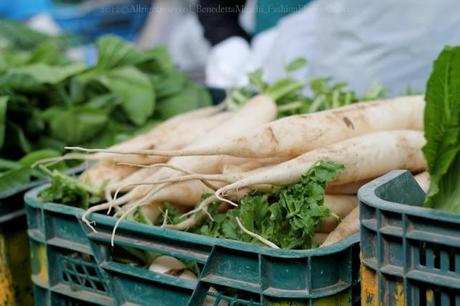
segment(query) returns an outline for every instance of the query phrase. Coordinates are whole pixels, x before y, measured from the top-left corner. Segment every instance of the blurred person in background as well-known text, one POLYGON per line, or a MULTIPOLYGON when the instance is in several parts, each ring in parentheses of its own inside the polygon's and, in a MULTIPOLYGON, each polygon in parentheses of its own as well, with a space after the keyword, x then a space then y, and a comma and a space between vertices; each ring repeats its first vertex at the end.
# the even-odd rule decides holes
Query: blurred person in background
POLYGON ((213 50, 221 49, 221 42, 225 46, 235 44, 238 54, 244 54, 248 50, 250 41, 253 36, 276 25, 280 19, 296 11, 312 0, 175 0, 155 0, 147 23, 139 41, 140 47, 149 47, 163 45, 169 48, 176 63, 184 70, 204 69, 213 50), (234 38, 239 38, 243 42, 236 42, 234 38))
POLYGON ((310 1, 252 0, 202 0, 198 1, 172 0, 157 0, 155 5, 158 19, 170 21, 163 36, 175 59, 184 70, 205 68, 207 85, 214 87, 232 88, 247 83, 247 73, 261 67, 268 82, 285 76, 284 66, 295 58, 302 57, 308 59, 308 65, 294 74, 300 78, 311 76, 331 77, 338 81, 349 83, 350 88, 361 94, 375 82, 382 84, 390 95, 402 94, 408 89, 421 93, 436 55, 447 44, 460 44, 460 16, 457 12, 460 4, 457 0, 409 0, 405 1, 389 0, 370 3, 366 0, 314 0, 310 1), (160 10, 161 4, 170 6, 164 12, 176 13, 174 18, 160 10))
POLYGON ((247 71, 247 60, 250 56, 251 50, 250 46, 252 38, 263 32, 276 27, 279 21, 285 17, 300 10, 308 4, 310 0, 233 0, 200 0, 197 9, 197 13, 200 22, 203 27, 204 36, 210 44, 212 48, 207 59, 206 68, 206 77, 208 85, 212 87, 222 87, 226 88, 244 84, 246 80, 241 78, 241 72, 247 71))
MULTIPOLYGON (((347 82, 351 88, 361 94, 376 82, 382 84, 390 95, 399 95, 410 89, 416 92, 423 92, 434 59, 445 45, 458 45, 460 41, 460 15, 458 11, 460 4, 457 0, 409 0, 405 1, 391 0, 372 2, 365 0, 314 0, 303 8, 285 17, 273 28, 259 33, 246 46, 240 38, 237 47, 230 37, 212 49, 207 64, 207 81, 209 85, 220 87, 233 87, 246 83, 246 73, 262 67, 267 81, 273 81, 285 75, 284 66, 295 58, 302 57, 308 59, 308 66, 295 73, 300 77, 316 76, 331 77, 340 82, 347 82)), ((260 14, 271 13, 261 11, 260 14)))

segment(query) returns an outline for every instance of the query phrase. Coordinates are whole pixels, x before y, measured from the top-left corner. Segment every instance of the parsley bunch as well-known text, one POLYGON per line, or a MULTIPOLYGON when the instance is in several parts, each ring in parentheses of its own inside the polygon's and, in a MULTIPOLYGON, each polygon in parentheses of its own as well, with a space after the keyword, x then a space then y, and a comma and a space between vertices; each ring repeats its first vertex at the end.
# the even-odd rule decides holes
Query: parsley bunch
POLYGON ((200 227, 192 230, 196 233, 216 237, 243 241, 251 243, 261 244, 258 240, 243 232, 236 222, 237 216, 245 228, 252 232, 257 234, 272 242, 283 249, 308 249, 316 246, 313 240, 315 229, 321 221, 321 219, 332 215, 331 211, 323 205, 326 185, 335 179, 338 173, 344 170, 344 166, 327 160, 316 163, 297 183, 277 188, 269 193, 251 193, 242 199, 239 206, 224 213, 216 213, 216 205, 212 206, 214 221, 210 220, 200 227))

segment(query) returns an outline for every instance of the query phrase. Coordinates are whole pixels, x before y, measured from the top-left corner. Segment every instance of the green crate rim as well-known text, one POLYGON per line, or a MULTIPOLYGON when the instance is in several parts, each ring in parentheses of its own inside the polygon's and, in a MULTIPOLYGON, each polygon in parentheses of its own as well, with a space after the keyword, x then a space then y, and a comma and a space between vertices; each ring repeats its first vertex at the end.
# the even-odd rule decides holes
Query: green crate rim
MULTIPOLYGON (((219 245, 227 248, 244 251, 255 252, 260 254, 282 258, 293 258, 309 256, 320 256, 333 254, 347 249, 359 241, 360 237, 359 232, 335 244, 325 247, 315 249, 303 250, 293 250, 273 249, 268 247, 255 245, 240 241, 225 239, 219 239, 202 235, 180 231, 165 229, 155 226, 141 224, 125 220, 121 222, 118 228, 135 231, 140 233, 153 234, 159 237, 164 237, 178 241, 193 242, 210 246, 219 245)), ((41 208, 49 211, 71 215, 81 218, 84 212, 83 209, 67 206, 55 203, 39 203, 38 196, 41 191, 50 185, 47 184, 28 191, 24 197, 26 205, 37 208, 41 208)), ((114 226, 117 219, 110 216, 99 214, 92 214, 88 219, 96 222, 96 230, 99 223, 108 226, 114 226)), ((118 242, 115 235, 115 243, 118 242)))
POLYGON ((361 296, 363 305, 386 304, 395 305, 401 303, 412 305, 460 305, 458 269, 457 261, 459 248, 458 231, 460 223, 460 214, 423 207, 424 193, 409 171, 401 170, 395 170, 367 184, 359 190, 358 195, 362 210, 360 218, 361 224, 361 262, 364 275, 369 278, 375 277, 375 281, 363 286, 361 296), (395 295, 396 287, 402 285, 400 293, 395 295), (394 247, 390 247, 387 241, 392 241, 394 247), (396 220, 395 224, 384 220, 396 220), (385 200, 387 196, 395 201, 385 200), (454 234, 451 240, 448 232, 454 234), (434 247, 438 253, 433 251, 434 247))
POLYGON ((410 174, 410 172, 406 170, 394 170, 383 176, 372 181, 361 188, 358 193, 359 200, 368 206, 378 208, 387 211, 415 216, 424 218, 433 219, 460 224, 460 214, 452 213, 425 207, 420 207, 387 201, 377 196, 378 189, 393 180, 404 175, 410 174))

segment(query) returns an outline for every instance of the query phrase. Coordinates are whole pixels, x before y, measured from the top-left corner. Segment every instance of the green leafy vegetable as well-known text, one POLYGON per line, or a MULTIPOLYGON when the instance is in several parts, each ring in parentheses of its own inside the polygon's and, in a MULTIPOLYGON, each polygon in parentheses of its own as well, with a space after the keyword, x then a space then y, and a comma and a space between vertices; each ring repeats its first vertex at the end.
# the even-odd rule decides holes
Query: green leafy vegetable
POLYGON ((68 65, 55 66, 39 63, 23 67, 10 69, 10 73, 14 75, 19 75, 24 77, 28 77, 32 79, 39 84, 50 84, 54 85, 59 83, 63 81, 69 77, 83 71, 84 67, 80 64, 77 63, 68 65))
POLYGON ((428 170, 431 176, 431 184, 426 201, 426 206, 449 211, 460 212, 460 47, 446 47, 435 61, 433 71, 429 79, 426 92, 425 125, 425 135, 427 142, 424 152, 428 165, 428 170))
MULTIPOLYGON (((304 80, 297 80, 289 76, 280 79, 271 84, 264 81, 263 76, 263 71, 260 69, 248 74, 249 85, 232 91, 226 99, 230 109, 235 109, 239 108, 243 105, 252 97, 258 94, 270 95, 277 104, 279 117, 305 113, 309 113, 348 105, 360 101, 365 101, 374 100, 383 97, 385 92, 381 85, 375 84, 365 93, 363 97, 358 97, 355 92, 348 89, 346 83, 332 83, 329 78, 315 78, 304 80)), ((286 73, 291 73, 305 66, 308 62, 303 58, 299 58, 294 60, 285 67, 286 73)))
POLYGON ((286 66, 285 69, 288 72, 293 72, 306 66, 308 62, 307 61, 305 58, 299 58, 295 59, 286 66))
POLYGON ((8 160, 4 159, 0 159, 0 171, 11 170, 11 169, 15 169, 19 168, 21 164, 18 162, 8 160))
MULTIPOLYGON (((24 186, 33 178, 42 178, 45 176, 38 171, 30 168, 34 163, 42 159, 56 157, 60 155, 60 152, 52 150, 39 150, 26 155, 18 161, 14 162, 7 160, 0 160, 0 193, 1 193, 17 189, 24 186)), ((63 170, 66 168, 61 164, 57 164, 53 168, 63 170)))
POLYGON ((44 149, 42 150, 38 150, 26 155, 19 160, 18 163, 25 167, 30 167, 37 162, 43 159, 51 158, 60 156, 60 152, 55 150, 48 149, 44 149))
MULTIPOLYGON (((210 97, 206 90, 189 80, 186 74, 176 69, 166 49, 162 48, 142 50, 114 36, 101 37, 97 42, 98 61, 94 67, 86 67, 65 57, 60 42, 27 30, 24 36, 31 37, 31 40, 19 38, 21 46, 15 47, 15 30, 9 24, 0 22, 0 29, 5 26, 6 30, 4 37, 0 32, 0 157, 4 161, 14 163, 27 154, 46 148, 61 152, 66 145, 74 145, 90 147, 106 147, 127 139, 142 130, 172 116, 198 107, 211 105, 210 97)), ((37 177, 37 173, 6 166, 0 168, 0 184, 6 185, 15 185, 14 180, 21 184, 37 177), (12 181, 7 183, 7 178, 12 181)))
POLYGON ((96 189, 82 182, 76 178, 66 175, 56 170, 50 171, 42 166, 39 168, 51 178, 50 186, 40 193, 40 200, 45 203, 57 203, 72 206, 78 205, 79 208, 87 209, 92 205, 100 202, 102 199, 103 190, 104 186, 99 189, 96 189))
POLYGON ((13 169, 0 173, 0 193, 1 193, 17 189, 21 187, 29 182, 32 176, 31 169, 28 167, 21 167, 19 168, 13 169))
POLYGON ((156 94, 158 99, 162 99, 176 95, 181 94, 182 89, 186 86, 187 81, 187 77, 185 73, 177 71, 174 71, 169 74, 163 75, 154 75, 152 76, 156 94))
POLYGON ((83 107, 73 107, 69 108, 52 108, 44 115, 49 125, 49 131, 51 136, 59 140, 63 141, 68 145, 74 145, 84 143, 90 140, 102 130, 109 119, 108 113, 104 110, 100 110, 83 107))
POLYGON ((170 118, 181 113, 187 112, 197 108, 204 107, 212 105, 212 101, 210 96, 206 89, 202 87, 191 82, 188 82, 179 94, 166 98, 158 103, 157 114, 161 119, 165 120, 170 118))
POLYGON ((99 39, 96 44, 99 56, 98 61, 95 68, 97 70, 104 70, 104 71, 119 67, 132 66, 144 62, 149 56, 142 51, 127 43, 114 36, 109 35, 99 39))
POLYGON ((120 97, 123 109, 130 120, 137 125, 142 125, 153 113, 155 105, 155 101, 154 88, 148 77, 136 68, 132 67, 125 67, 123 68, 119 68, 110 72, 101 79, 102 83, 109 88, 114 95, 120 97))
POLYGON ((192 231, 217 238, 226 238, 260 244, 258 240, 244 233, 238 225, 236 221, 237 216, 245 228, 265 238, 284 249, 306 249, 315 247, 313 240, 314 230, 323 217, 331 216, 330 210, 323 205, 326 184, 335 179, 337 174, 343 170, 343 166, 329 161, 323 161, 316 164, 297 182, 291 185, 279 188, 269 193, 253 193, 243 198, 239 206, 224 213, 212 212, 214 221, 210 220, 200 227, 192 231))

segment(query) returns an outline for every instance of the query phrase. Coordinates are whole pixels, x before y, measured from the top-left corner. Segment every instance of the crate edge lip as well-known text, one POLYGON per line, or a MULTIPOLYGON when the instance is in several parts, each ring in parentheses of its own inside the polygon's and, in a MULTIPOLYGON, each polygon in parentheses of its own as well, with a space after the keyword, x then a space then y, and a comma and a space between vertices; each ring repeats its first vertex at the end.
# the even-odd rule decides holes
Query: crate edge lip
MULTIPOLYGON (((140 230, 144 234, 154 235, 158 237, 171 239, 171 235, 178 241, 190 242, 203 245, 207 245, 211 247, 219 247, 257 254, 275 258, 294 258, 317 257, 332 255, 346 250, 358 244, 360 239, 360 233, 357 233, 335 244, 325 247, 315 249, 301 250, 291 250, 273 249, 266 247, 254 245, 246 242, 215 238, 197 234, 167 229, 162 229, 156 226, 146 225, 128 221, 124 221, 119 224, 119 229, 125 229, 137 231, 140 230)), ((25 205, 32 207, 79 217, 83 214, 84 209, 67 206, 57 203, 40 203, 36 201, 39 193, 44 189, 50 185, 46 184, 34 188, 26 192, 24 196, 25 205)), ((113 217, 104 215, 97 215, 89 218, 105 225, 115 225, 115 220, 113 217)))
POLYGON ((453 213, 424 207, 418 207, 406 204, 387 201, 381 198, 376 195, 376 190, 382 186, 399 177, 400 176, 410 172, 406 170, 394 170, 374 180, 363 186, 358 192, 358 197, 360 204, 380 209, 386 211, 429 219, 434 219, 456 224, 460 224, 460 214, 453 213))

